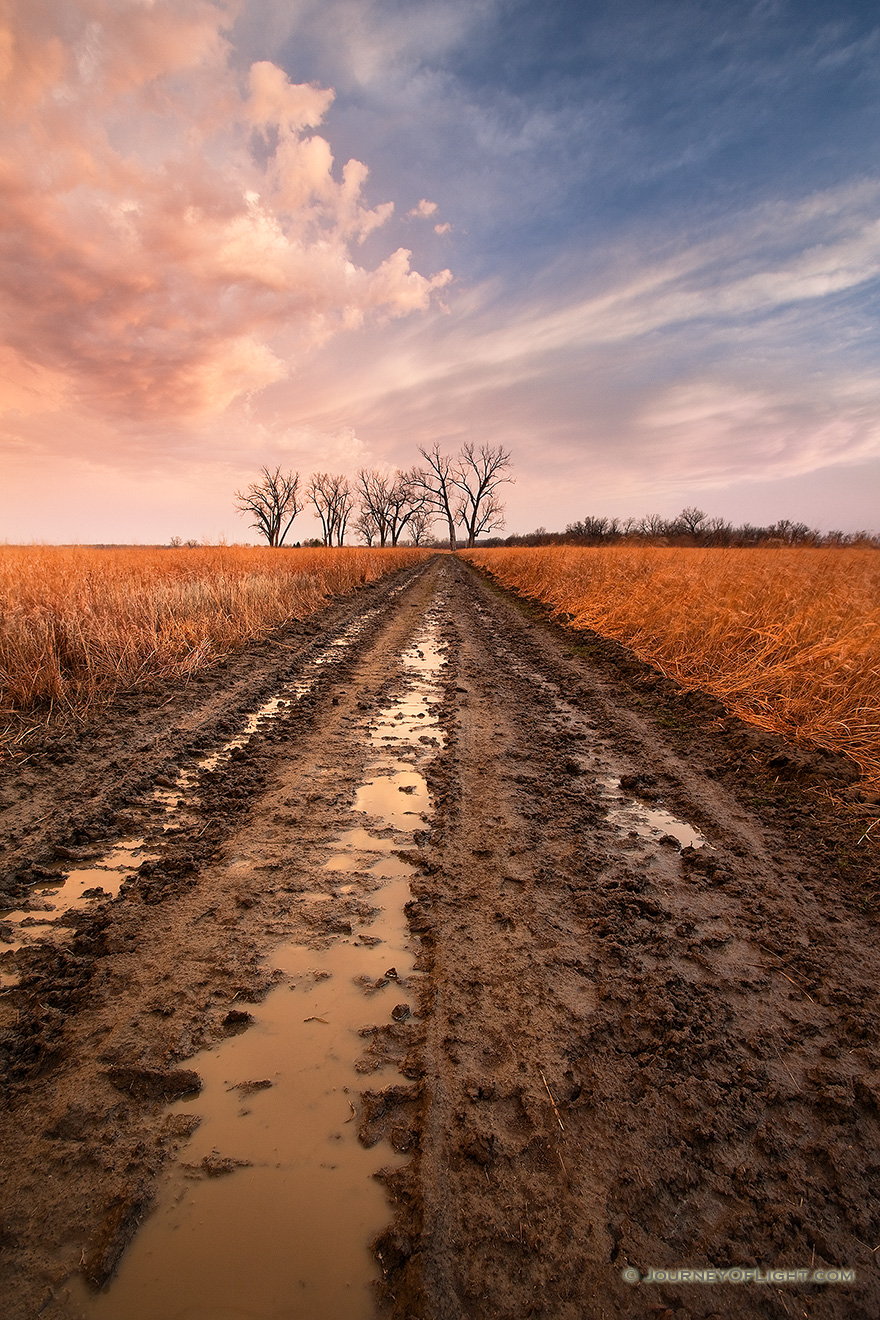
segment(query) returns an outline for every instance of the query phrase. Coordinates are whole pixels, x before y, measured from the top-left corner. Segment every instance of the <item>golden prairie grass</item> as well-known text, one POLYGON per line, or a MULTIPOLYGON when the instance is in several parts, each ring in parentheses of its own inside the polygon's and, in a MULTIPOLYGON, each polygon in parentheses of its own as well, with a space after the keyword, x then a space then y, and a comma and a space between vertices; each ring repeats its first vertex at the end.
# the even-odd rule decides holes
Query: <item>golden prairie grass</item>
POLYGON ((0 546, 0 719, 21 729, 21 712, 39 712, 41 720, 66 712, 76 716, 119 691, 156 678, 184 677, 225 653, 265 636, 287 621, 301 619, 319 610, 332 598, 418 560, 428 552, 406 548, 377 550, 353 548, 275 550, 255 547, 154 548, 142 547, 107 548, 35 546, 0 546))
POLYGON ((541 602, 574 629, 589 629, 618 640, 680 684, 709 692, 740 717, 802 743, 829 748, 851 757, 873 783, 880 783, 880 552, 861 549, 703 549, 617 546, 608 548, 502 548, 467 552, 467 557, 504 585, 541 602))

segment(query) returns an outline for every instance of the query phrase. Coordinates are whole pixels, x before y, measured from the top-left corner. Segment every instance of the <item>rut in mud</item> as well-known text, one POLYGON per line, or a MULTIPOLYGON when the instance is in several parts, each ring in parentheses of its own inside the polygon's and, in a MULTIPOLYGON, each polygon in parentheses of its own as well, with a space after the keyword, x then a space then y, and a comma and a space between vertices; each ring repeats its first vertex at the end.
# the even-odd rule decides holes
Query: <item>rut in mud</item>
POLYGON ((7 1084, 0 1247, 8 1318, 134 1317, 132 1297, 145 1296, 143 1316, 266 1316, 369 1315, 375 1303, 394 1317, 577 1320, 623 1315, 864 1317, 880 1313, 878 1163, 876 856, 827 801, 854 777, 840 758, 806 755, 726 717, 715 701, 679 691, 600 638, 579 646, 451 556, 439 556, 238 658, 200 684, 121 703, 101 728, 36 748, 0 787, 9 860, 0 961, 7 1084), (623 1271, 707 1266, 855 1270, 855 1283, 627 1284, 623 1271))

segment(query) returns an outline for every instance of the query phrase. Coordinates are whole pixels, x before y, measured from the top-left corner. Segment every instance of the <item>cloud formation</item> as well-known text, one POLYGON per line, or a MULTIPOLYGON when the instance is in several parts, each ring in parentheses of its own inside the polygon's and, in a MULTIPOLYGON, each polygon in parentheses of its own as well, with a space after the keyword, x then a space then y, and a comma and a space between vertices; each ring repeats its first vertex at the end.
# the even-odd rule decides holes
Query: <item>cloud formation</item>
POLYGON ((857 523, 877 518, 870 488, 880 469, 880 393, 876 373, 880 192, 875 151, 880 114, 875 68, 880 28, 864 5, 844 5, 831 22, 814 7, 732 0, 725 22, 698 0, 629 0, 624 7, 516 0, 67 0, 0 0, 0 202, 3 225, 0 362, 4 462, 0 535, 108 535, 68 521, 98 485, 143 491, 138 526, 149 537, 150 512, 167 480, 207 511, 191 530, 240 533, 227 496, 265 461, 332 470, 413 462, 418 443, 503 442, 515 448, 519 482, 511 491, 510 526, 559 525, 593 507, 630 514, 669 501, 704 502, 698 491, 776 481, 813 491, 815 513, 788 506, 784 514, 822 522, 826 487, 849 491, 857 523))
POLYGON ((0 195, 7 230, 0 304, 5 325, 0 401, 24 413, 56 408, 62 401, 131 418, 199 418, 222 411, 233 399, 286 376, 291 356, 371 317, 381 321, 428 308, 433 294, 452 278, 446 270, 427 278, 411 268, 411 252, 399 247, 371 269, 352 253, 392 216, 392 202, 371 208, 364 199, 367 166, 352 159, 337 173, 328 140, 316 133, 334 97, 331 90, 297 83, 265 59, 252 64, 243 79, 233 68, 227 34, 232 14, 207 0, 80 0, 63 7, 50 0, 7 1, 0 18, 0 80, 5 107, 0 195))

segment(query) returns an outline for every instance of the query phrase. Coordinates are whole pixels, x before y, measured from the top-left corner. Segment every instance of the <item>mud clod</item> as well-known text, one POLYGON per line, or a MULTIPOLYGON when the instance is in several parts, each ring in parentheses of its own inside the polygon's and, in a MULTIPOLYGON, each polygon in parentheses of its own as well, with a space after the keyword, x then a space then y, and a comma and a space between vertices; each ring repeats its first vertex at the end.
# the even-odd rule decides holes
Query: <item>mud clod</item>
POLYGON ((198 1164, 190 1164, 184 1163, 182 1166, 191 1178, 215 1178, 231 1174, 244 1167, 250 1167, 251 1161, 221 1156, 215 1152, 206 1156, 198 1164))
POLYGON ((87 1282, 96 1289, 103 1287, 112 1275, 126 1246, 149 1208, 150 1197, 137 1195, 129 1198, 121 1199, 109 1207, 98 1232, 83 1254, 82 1273, 87 1282))
POLYGON ((236 1034, 247 1029, 253 1022, 253 1016, 249 1012, 242 1010, 230 1010, 223 1019, 222 1025, 228 1034, 236 1034))
POLYGON ((273 1087, 274 1083, 268 1079, 262 1079, 260 1080, 251 1080, 235 1084, 231 1089, 237 1090, 243 1096, 247 1096, 252 1094, 273 1087))
POLYGON ((139 1099, 169 1102, 200 1091, 202 1083, 197 1073, 191 1070, 181 1069, 166 1071, 140 1067, 115 1066, 106 1070, 105 1075, 116 1088, 139 1099))

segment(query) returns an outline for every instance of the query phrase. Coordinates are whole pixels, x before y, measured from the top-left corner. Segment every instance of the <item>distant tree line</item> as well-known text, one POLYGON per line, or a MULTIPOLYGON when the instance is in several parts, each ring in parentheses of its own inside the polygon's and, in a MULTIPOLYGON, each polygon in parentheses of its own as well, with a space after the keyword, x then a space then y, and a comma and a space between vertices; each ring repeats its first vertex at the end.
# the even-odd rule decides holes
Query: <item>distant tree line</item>
POLYGON ((880 538, 866 531, 847 532, 836 530, 822 533, 804 524, 783 519, 766 526, 748 524, 734 525, 721 517, 710 517, 697 507, 687 507, 672 519, 657 515, 623 519, 610 517, 588 516, 568 524, 563 532, 551 532, 541 527, 530 533, 482 540, 484 546, 521 546, 564 545, 597 546, 630 543, 642 544, 717 547, 793 546, 840 547, 866 545, 880 548, 880 538))
POLYGON ((323 536, 308 543, 341 546, 351 528, 366 546, 397 546, 405 539, 410 546, 431 543, 432 528, 439 519, 445 524, 451 549, 457 549, 459 528, 466 546, 473 546, 478 537, 504 526, 504 509, 497 488, 514 480, 507 474, 511 464, 510 452, 500 446, 464 444, 457 456, 444 455, 439 445, 419 451, 426 465, 403 470, 360 469, 353 483, 343 474, 317 472, 301 483, 300 474, 262 466, 260 479, 235 495, 236 509, 251 518, 251 526, 273 547, 282 547, 297 516, 310 505, 319 522, 323 536))

